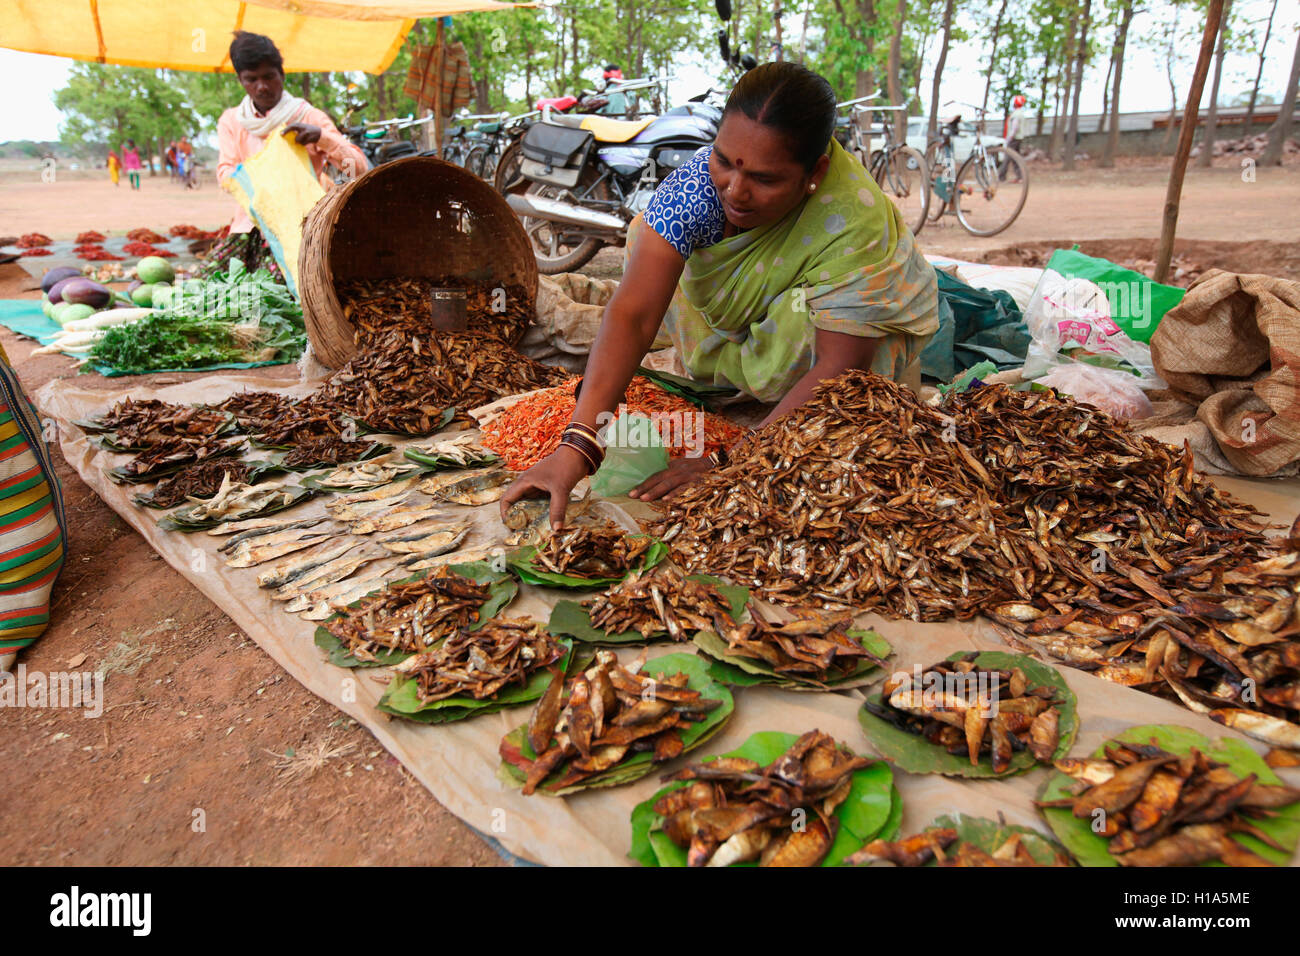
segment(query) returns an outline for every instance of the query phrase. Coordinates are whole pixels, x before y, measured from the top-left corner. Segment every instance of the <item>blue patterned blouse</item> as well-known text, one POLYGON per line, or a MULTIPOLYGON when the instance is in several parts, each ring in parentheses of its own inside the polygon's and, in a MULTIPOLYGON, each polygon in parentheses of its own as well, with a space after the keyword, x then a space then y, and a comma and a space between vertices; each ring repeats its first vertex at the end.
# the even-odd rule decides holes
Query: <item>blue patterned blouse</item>
POLYGON ((709 161, 712 145, 700 149, 692 158, 672 172, 659 186, 643 213, 644 222, 671 245, 687 260, 696 249, 716 244, 724 238, 725 216, 721 200, 709 173, 709 161))

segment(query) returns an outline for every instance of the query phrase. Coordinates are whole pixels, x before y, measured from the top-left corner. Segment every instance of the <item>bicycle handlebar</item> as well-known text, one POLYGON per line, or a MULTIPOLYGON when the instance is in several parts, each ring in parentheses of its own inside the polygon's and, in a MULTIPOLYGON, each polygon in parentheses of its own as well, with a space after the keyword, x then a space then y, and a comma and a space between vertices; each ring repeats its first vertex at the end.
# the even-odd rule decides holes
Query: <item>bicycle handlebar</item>
POLYGON ((881 97, 883 93, 879 88, 876 92, 870 95, 853 99, 836 104, 837 110, 841 109, 881 97))

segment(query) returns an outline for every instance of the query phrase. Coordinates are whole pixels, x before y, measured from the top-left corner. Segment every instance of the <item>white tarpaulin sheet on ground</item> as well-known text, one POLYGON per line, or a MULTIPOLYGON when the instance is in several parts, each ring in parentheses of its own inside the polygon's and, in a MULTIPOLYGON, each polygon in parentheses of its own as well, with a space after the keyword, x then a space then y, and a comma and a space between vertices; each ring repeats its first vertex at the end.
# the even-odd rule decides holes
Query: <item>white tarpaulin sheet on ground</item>
MULTIPOLYGON (((384 689, 376 669, 348 671, 330 665, 312 641, 316 625, 287 613, 254 583, 258 569, 228 570, 216 548, 222 539, 204 534, 168 533, 155 527, 161 512, 135 506, 129 499, 138 488, 110 483, 103 470, 127 459, 96 448, 71 421, 94 414, 128 394, 81 387, 64 380, 48 383, 35 398, 43 414, 57 419, 62 453, 85 481, 174 567, 237 623, 259 645, 312 692, 357 719, 451 811, 519 856, 552 865, 611 865, 627 863, 631 810, 661 787, 658 773, 626 786, 560 799, 542 796, 525 797, 498 782, 498 744, 502 736, 528 719, 528 706, 452 724, 429 727, 391 718, 373 709, 384 689)), ((769 688, 739 688, 732 721, 695 756, 732 750, 754 732, 766 730, 800 733, 819 727, 862 753, 872 752, 856 720, 862 691, 819 694, 791 693, 769 688)), ((1048 829, 1031 804, 1050 772, 1041 768, 1016 777, 975 781, 897 774, 904 807, 902 834, 913 833, 939 815, 959 812, 1048 829)), ((1238 735, 1173 703, 1062 666, 1060 670, 1079 700, 1080 728, 1072 753, 1082 755, 1131 725, 1155 723, 1181 724, 1212 738, 1238 735)), ((921 624, 867 615, 860 619, 892 642, 897 666, 909 670, 966 649, 1006 649, 991 626, 982 621, 921 624)), ((265 378, 220 374, 164 388, 129 390, 135 399, 156 398, 178 403, 218 401, 236 391, 268 388, 265 378)), ((1289 524, 1294 514, 1300 482, 1225 481, 1226 488, 1289 524)), ((525 586, 506 613, 546 620, 553 602, 566 595, 525 586)), ((473 509, 475 528, 467 549, 502 540, 504 533, 494 504, 473 509)), ((298 507, 295 517, 324 509, 319 498, 298 507)), ((651 657, 681 649, 675 646, 655 645, 651 657)), ((1300 773, 1283 772, 1290 784, 1300 783, 1300 773)), ((1260 753, 1267 748, 1241 737, 1260 753)))

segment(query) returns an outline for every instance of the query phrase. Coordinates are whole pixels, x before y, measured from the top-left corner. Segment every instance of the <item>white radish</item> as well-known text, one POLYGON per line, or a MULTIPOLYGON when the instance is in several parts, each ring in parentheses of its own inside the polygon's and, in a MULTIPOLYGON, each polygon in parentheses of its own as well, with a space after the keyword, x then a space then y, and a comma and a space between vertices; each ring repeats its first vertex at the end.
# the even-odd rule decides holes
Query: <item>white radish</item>
POLYGON ((101 311, 83 319, 70 322, 63 327, 65 331, 75 332, 106 328, 133 322, 154 314, 154 310, 146 308, 132 308, 130 309, 110 309, 101 311))

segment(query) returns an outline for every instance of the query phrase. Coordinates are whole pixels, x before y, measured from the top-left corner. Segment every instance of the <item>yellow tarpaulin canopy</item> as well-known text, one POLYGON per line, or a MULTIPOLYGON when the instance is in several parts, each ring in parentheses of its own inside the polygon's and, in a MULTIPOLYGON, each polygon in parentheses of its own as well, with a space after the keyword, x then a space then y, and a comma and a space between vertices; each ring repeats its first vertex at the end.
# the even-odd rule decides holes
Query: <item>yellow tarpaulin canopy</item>
POLYGON ((361 71, 380 74, 392 63, 415 19, 483 10, 505 10, 534 3, 506 3, 493 0, 237 0, 5 0, 0 5, 0 48, 122 65, 202 71, 231 71, 227 51, 233 31, 241 29, 270 36, 283 54, 285 71, 361 71))

